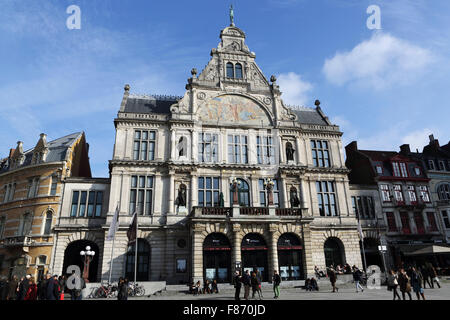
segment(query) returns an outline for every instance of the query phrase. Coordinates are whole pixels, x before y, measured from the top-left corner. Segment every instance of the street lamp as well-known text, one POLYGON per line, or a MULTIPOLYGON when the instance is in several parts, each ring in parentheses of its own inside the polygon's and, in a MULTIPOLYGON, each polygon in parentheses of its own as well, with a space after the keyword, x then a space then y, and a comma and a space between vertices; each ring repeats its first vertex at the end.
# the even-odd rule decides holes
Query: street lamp
POLYGON ((95 251, 91 251, 91 247, 90 246, 86 246, 86 251, 82 250, 81 252, 80 250, 80 255, 83 260, 84 265, 83 272, 83 278, 87 284, 88 281, 89 271, 89 267, 90 263, 95 255, 95 251))
POLYGON ((387 251, 387 246, 385 245, 380 245, 379 244, 378 249, 381 253, 383 261, 384 268, 385 272, 385 277, 387 280, 387 276, 388 272, 386 265, 385 254, 387 251))

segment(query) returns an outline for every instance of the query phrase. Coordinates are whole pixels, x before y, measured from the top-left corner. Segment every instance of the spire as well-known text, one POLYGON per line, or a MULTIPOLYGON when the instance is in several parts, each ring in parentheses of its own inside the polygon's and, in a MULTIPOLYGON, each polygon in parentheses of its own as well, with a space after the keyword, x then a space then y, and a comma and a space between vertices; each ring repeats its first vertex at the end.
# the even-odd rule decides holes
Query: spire
POLYGON ((234 21, 234 12, 233 7, 234 6, 230 5, 230 26, 235 26, 234 21))

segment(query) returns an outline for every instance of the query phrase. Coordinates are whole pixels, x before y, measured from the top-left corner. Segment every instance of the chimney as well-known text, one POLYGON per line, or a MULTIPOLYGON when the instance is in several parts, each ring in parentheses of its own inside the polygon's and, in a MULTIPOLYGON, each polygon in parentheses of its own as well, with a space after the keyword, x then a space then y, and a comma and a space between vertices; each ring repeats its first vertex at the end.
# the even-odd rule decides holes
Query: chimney
POLYGON ((9 154, 9 158, 11 158, 14 153, 15 149, 11 148, 9 154))
POLYGON ((432 133, 431 135, 429 135, 430 142, 431 144, 434 140, 434 136, 432 133))
POLYGON ((352 142, 348 144, 345 148, 347 150, 352 151, 356 151, 358 150, 357 141, 352 141, 352 142))
POLYGON ((44 144, 47 140, 47 135, 45 133, 41 133, 40 136, 40 140, 41 138, 44 142, 44 144))
POLYGON ((400 146, 400 153, 404 155, 407 155, 411 153, 410 146, 409 144, 404 144, 400 146))

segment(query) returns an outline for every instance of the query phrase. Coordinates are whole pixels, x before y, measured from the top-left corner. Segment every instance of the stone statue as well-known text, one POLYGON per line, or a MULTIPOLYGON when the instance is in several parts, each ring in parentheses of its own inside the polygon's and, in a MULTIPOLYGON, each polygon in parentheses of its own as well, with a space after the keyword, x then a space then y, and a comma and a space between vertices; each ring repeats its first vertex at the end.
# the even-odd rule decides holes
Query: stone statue
POLYGON ((296 188, 291 188, 290 191, 290 198, 291 208, 299 207, 300 203, 300 201, 297 195, 297 191, 296 188))
POLYGON ((294 154, 295 150, 293 149, 292 144, 288 142, 286 145, 286 153, 287 161, 294 161, 294 154))
POLYGON ((233 7, 234 6, 230 5, 230 25, 233 26, 234 26, 234 14, 233 7))
POLYGON ((186 188, 184 184, 183 183, 180 187, 178 191, 178 195, 176 201, 176 205, 179 207, 186 207, 186 188))

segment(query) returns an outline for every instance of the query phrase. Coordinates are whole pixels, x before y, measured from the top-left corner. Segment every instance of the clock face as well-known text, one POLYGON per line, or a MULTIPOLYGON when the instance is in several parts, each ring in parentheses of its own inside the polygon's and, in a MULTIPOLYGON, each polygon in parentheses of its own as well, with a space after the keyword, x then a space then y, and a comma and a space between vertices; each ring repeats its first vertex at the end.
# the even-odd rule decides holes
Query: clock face
POLYGON ((266 112, 261 106, 251 99, 237 95, 222 95, 214 98, 208 101, 199 109, 198 114, 201 121, 206 123, 243 125, 262 126, 270 126, 271 122, 266 112))

